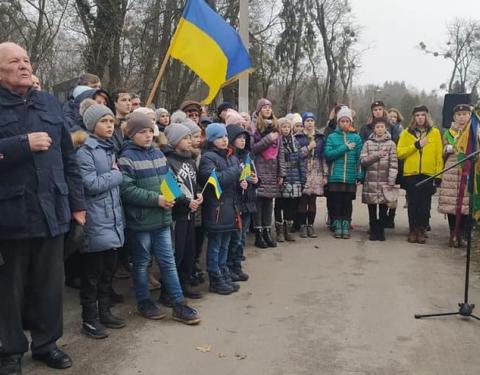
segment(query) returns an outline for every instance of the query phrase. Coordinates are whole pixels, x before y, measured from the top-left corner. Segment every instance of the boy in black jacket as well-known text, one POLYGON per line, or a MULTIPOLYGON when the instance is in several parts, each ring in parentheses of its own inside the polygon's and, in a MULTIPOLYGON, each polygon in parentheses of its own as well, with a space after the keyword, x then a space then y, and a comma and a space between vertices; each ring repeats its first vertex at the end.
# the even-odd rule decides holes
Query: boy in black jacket
POLYGON ((184 295, 189 298, 198 299, 202 297, 201 293, 193 289, 190 284, 190 276, 192 273, 195 260, 195 213, 203 201, 202 194, 198 193, 197 184, 197 169, 196 164, 192 156, 192 149, 191 131, 187 126, 180 124, 172 124, 165 128, 165 134, 169 143, 163 149, 167 159, 167 163, 175 176, 183 194, 181 197, 176 200, 172 213, 175 224, 174 230, 175 242, 175 255, 177 268, 184 295))

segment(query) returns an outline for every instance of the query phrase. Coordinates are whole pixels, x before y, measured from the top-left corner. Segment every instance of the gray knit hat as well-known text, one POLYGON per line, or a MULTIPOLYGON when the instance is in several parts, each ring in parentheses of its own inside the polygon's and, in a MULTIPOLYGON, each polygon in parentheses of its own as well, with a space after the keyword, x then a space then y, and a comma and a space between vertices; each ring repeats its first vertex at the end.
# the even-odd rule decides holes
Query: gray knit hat
POLYGON ((192 120, 188 118, 182 122, 182 124, 190 129, 192 135, 196 134, 201 132, 201 128, 192 120))
POLYGON ((150 129, 154 130, 154 123, 151 118, 146 115, 142 113, 136 112, 138 113, 132 113, 127 116, 127 125, 125 130, 127 136, 131 139, 133 139, 134 135, 146 128, 150 128, 150 129))
POLYGON ((179 142, 186 136, 191 134, 191 130, 186 126, 182 124, 178 124, 176 123, 170 125, 166 127, 164 132, 170 145, 175 148, 179 142))
POLYGON ((83 121, 86 127, 90 132, 94 131, 96 125, 101 118, 108 115, 115 117, 112 111, 107 107, 103 105, 95 103, 90 105, 83 113, 83 121))

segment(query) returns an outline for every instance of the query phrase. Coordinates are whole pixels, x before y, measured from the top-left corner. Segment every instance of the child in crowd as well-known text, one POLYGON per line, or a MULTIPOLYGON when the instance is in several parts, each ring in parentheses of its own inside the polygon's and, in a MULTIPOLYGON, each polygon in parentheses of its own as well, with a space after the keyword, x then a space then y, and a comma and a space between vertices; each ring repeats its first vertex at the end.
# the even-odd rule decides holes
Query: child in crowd
POLYGON ((193 272, 193 268, 195 260, 195 218, 196 212, 203 201, 202 194, 199 193, 197 187, 197 167, 195 161, 192 157, 192 149, 191 130, 186 126, 182 124, 172 124, 166 128, 165 133, 169 143, 162 149, 167 157, 168 165, 175 176, 183 194, 180 198, 176 200, 173 210, 175 249, 175 256, 177 268, 184 295, 188 298, 198 299, 202 297, 200 292, 191 288, 190 278, 193 272))
POLYGON ((313 227, 316 215, 316 197, 324 195, 324 187, 327 183, 328 173, 328 169, 324 154, 324 135, 315 129, 315 124, 316 116, 311 112, 306 112, 302 114, 302 120, 304 127, 304 132, 296 136, 300 145, 305 166, 306 176, 306 181, 298 208, 298 215, 300 226, 300 236, 303 238, 309 237, 313 238, 317 237, 313 227))
POLYGON ((275 247, 277 246, 276 242, 272 236, 271 232, 273 208, 273 199, 279 196, 279 187, 283 182, 280 176, 279 170, 284 169, 283 161, 278 159, 278 155, 280 147, 280 136, 278 128, 278 123, 272 109, 272 104, 268 99, 262 98, 257 103, 256 110, 252 126, 254 130, 252 151, 255 156, 254 163, 259 181, 257 189, 257 209, 254 219, 254 225, 256 238, 255 245, 260 248, 275 247))
POLYGON ((207 126, 206 133, 208 143, 207 148, 202 155, 199 170, 199 180, 203 186, 215 172, 222 193, 218 196, 220 191, 210 184, 206 188, 204 193, 205 197, 202 209, 202 218, 203 226, 207 233, 208 242, 207 247, 207 267, 210 283, 210 291, 222 295, 230 294, 239 289, 238 284, 233 283, 227 266, 228 251, 232 233, 239 228, 237 221, 236 199, 240 173, 240 167, 238 159, 228 151, 228 139, 225 125, 218 123, 213 123, 207 126))
POLYGON ((170 123, 170 115, 168 111, 164 108, 160 108, 155 111, 155 115, 156 125, 157 125, 160 132, 164 132, 166 128, 170 123))
POLYGON ((291 241, 296 241, 291 232, 300 198, 302 194, 302 189, 306 181, 306 176, 299 143, 297 138, 292 135, 292 124, 288 118, 282 118, 278 120, 280 129, 281 139, 281 145, 278 157, 280 161, 279 164, 286 166, 283 172, 283 183, 280 187, 280 198, 275 198, 275 216, 277 239, 278 242, 291 241))
POLYGON ((362 142, 360 137, 353 129, 353 116, 350 108, 344 106, 337 112, 337 129, 327 137, 325 149, 324 153, 327 160, 331 161, 330 173, 328 179, 329 193, 331 201, 331 213, 333 221, 333 226, 335 238, 342 238, 346 239, 350 238, 350 224, 352 208, 352 202, 356 193, 356 183, 361 180, 360 161, 360 154, 362 147, 362 142))
MULTIPOLYGON (((367 141, 373 132, 373 125, 372 121, 376 118, 386 118, 387 114, 386 107, 383 101, 378 100, 371 103, 371 115, 370 122, 362 127, 359 134, 361 138, 363 143, 367 141)), ((390 125, 388 122, 387 127, 387 131, 390 131, 390 125)))
POLYGON ((125 144, 120 155, 119 166, 123 174, 123 180, 121 190, 127 225, 129 241, 133 257, 133 274, 137 308, 141 315, 149 319, 161 319, 166 317, 151 299, 148 287, 148 266, 151 258, 150 253, 154 255, 161 273, 161 278, 173 307, 173 319, 188 324, 196 324, 200 322, 197 311, 186 304, 178 276, 175 261, 170 228, 172 221, 171 209, 175 202, 168 202, 160 192, 161 182, 169 170, 167 164, 166 158, 160 150, 152 145, 154 125, 150 118, 142 114, 137 114, 127 119, 126 133, 129 139, 125 144))
MULTIPOLYGON (((233 281, 245 281, 250 277, 243 271, 241 262, 244 255, 244 251, 246 240, 246 235, 251 222, 251 215, 255 213, 256 209, 255 203, 256 201, 256 186, 258 179, 252 169, 252 173, 246 177, 247 189, 243 190, 240 186, 238 190, 237 204, 241 214, 242 227, 233 233, 229 248, 228 263, 231 276, 233 281)), ((242 171, 250 156, 250 135, 244 128, 237 124, 227 126, 227 132, 229 140, 229 147, 235 156, 239 159, 242 171)))
POLYGON ((398 171, 398 164, 395 143, 391 140, 391 136, 386 130, 387 119, 383 118, 374 118, 372 124, 374 132, 370 136, 368 140, 364 143, 360 157, 361 164, 365 172, 362 195, 362 202, 368 205, 369 215, 369 239, 373 241, 377 240, 381 241, 385 240, 384 228, 387 221, 387 203, 389 203, 384 194, 384 189, 388 187, 394 187, 398 171))
POLYGON ((111 306, 110 293, 112 286, 112 281, 116 260, 116 249, 124 245, 124 228, 120 195, 120 185, 122 181, 122 175, 117 166, 114 146, 111 140, 114 130, 114 114, 108 107, 91 102, 89 107, 83 112, 83 121, 89 133, 88 137, 76 154, 82 177, 87 205, 86 223, 84 228, 86 237, 85 245, 81 251, 81 280, 80 297, 82 308, 82 333, 89 337, 97 339, 107 338, 108 334, 105 327, 116 329, 125 327, 125 322, 111 313, 111 306))

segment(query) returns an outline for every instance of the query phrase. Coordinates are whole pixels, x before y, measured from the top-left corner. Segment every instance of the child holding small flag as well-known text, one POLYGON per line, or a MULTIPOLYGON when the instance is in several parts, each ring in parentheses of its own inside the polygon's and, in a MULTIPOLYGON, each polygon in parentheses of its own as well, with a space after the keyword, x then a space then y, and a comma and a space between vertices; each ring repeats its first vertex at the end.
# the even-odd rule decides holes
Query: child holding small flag
POLYGON ((203 201, 202 195, 198 193, 197 186, 197 167, 195 161, 192 157, 191 146, 192 148, 191 130, 186 126, 181 124, 172 124, 164 131, 169 143, 162 149, 166 156, 168 165, 173 172, 183 194, 180 198, 177 199, 173 208, 173 219, 175 222, 174 232, 175 244, 175 257, 178 272, 184 295, 188 298, 198 299, 202 297, 201 293, 191 287, 190 278, 193 272, 193 268, 195 260, 195 218, 196 212, 203 201))
MULTIPOLYGON (((148 117, 142 114, 130 117, 127 121, 126 132, 129 139, 123 147, 118 164, 123 176, 121 191, 125 214, 129 239, 133 257, 133 278, 138 311, 144 318, 157 320, 165 317, 156 304, 151 300, 148 285, 148 268, 152 252, 158 264, 162 280, 173 306, 173 319, 188 324, 199 324, 200 319, 196 310, 186 305, 177 272, 172 244, 170 226, 172 222, 171 209, 175 202, 167 200, 165 196, 161 193, 161 183, 170 174, 164 154, 157 148, 152 145, 154 125, 148 117)), ((168 189, 174 197, 179 197, 174 185, 168 189)), ((167 191, 164 184, 163 191, 167 191)))
POLYGON ((246 240, 246 235, 250 226, 251 219, 251 215, 256 212, 256 186, 258 179, 253 168, 250 153, 250 134, 240 125, 235 124, 227 126, 227 131, 230 145, 229 147, 238 158, 241 166, 240 182, 246 181, 248 187, 244 190, 241 186, 237 191, 239 206, 241 214, 241 219, 242 227, 233 233, 229 248, 228 260, 228 264, 233 281, 246 281, 250 277, 243 271, 241 262, 243 257, 246 240))
POLYGON ((210 291, 219 294, 226 295, 238 290, 238 285, 232 282, 227 265, 228 250, 232 234, 238 228, 236 202, 237 190, 240 174, 240 165, 238 160, 228 149, 228 141, 226 128, 223 124, 213 123, 206 128, 206 134, 208 143, 206 151, 202 155, 199 170, 199 181, 204 185, 204 203, 202 207, 202 215, 203 225, 207 233, 208 242, 207 247, 207 267, 210 283, 210 291))

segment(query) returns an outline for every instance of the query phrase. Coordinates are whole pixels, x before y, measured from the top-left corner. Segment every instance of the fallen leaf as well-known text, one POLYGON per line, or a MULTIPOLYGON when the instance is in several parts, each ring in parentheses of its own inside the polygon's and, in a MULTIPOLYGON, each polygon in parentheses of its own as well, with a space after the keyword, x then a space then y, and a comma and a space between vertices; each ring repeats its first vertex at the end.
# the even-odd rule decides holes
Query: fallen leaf
POLYGON ((212 348, 212 346, 210 345, 203 345, 205 346, 200 346, 196 347, 196 350, 201 352, 204 353, 211 352, 212 348))
POLYGON ((247 359, 247 355, 245 354, 239 353, 235 353, 234 355, 236 359, 241 360, 245 359, 246 357, 247 359))
POLYGON ((226 354, 222 353, 218 353, 218 357, 221 358, 225 358, 228 356, 226 354))

